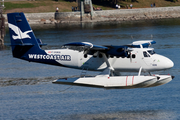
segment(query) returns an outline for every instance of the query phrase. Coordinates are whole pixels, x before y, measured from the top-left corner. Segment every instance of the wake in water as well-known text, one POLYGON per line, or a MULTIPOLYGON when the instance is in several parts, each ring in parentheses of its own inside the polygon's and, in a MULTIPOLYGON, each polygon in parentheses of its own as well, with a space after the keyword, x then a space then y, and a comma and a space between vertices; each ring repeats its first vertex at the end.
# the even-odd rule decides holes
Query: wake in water
MULTIPOLYGON (((43 82, 52 82, 53 80, 65 78, 66 77, 36 77, 34 78, 0 78, 0 85, 1 87, 6 86, 11 86, 15 85, 13 86, 28 85, 33 85, 43 82)), ((67 78, 80 77, 78 76, 70 76, 67 78)))

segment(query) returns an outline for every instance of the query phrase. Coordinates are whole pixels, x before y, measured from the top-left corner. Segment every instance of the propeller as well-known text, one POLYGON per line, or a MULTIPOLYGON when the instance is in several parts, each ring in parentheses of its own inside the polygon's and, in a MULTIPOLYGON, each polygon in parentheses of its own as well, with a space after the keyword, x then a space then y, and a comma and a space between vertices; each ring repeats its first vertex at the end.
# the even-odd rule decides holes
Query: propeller
POLYGON ((130 51, 130 61, 132 64, 132 55, 130 51))
POLYGON ((89 49, 85 49, 83 53, 83 54, 87 54, 89 51, 89 49))
POLYGON ((133 50, 133 48, 129 48, 128 46, 127 51, 129 53, 130 59, 131 64, 132 62, 132 53, 131 53, 133 50))
POLYGON ((99 51, 98 51, 94 53, 93 56, 96 57, 99 55, 99 51))

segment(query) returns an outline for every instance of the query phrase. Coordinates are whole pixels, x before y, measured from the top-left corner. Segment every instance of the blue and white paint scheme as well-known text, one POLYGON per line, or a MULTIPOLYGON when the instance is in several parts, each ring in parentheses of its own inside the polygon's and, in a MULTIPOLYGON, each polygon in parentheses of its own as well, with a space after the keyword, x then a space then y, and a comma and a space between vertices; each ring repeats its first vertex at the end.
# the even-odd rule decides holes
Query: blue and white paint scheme
POLYGON ((41 40, 36 38, 24 14, 25 13, 7 13, 12 50, 13 57, 29 61, 30 62, 35 62, 66 67, 78 69, 90 70, 95 71, 101 71, 103 72, 95 77, 72 78, 61 80, 63 79, 54 81, 54 83, 67 84, 80 85, 96 87, 111 88, 130 88, 149 87, 161 85, 166 83, 172 80, 174 78, 170 75, 156 75, 152 76, 149 72, 163 70, 173 68, 174 64, 169 58, 159 55, 154 52, 154 49, 149 47, 151 45, 157 43, 152 40, 144 40, 136 41, 131 44, 127 45, 116 46, 112 45, 102 45, 104 46, 97 45, 87 42, 78 42, 68 43, 64 45, 59 49, 53 50, 42 50, 40 46, 46 45, 41 42, 41 40), (138 72, 138 76, 120 76, 120 72, 138 72), (142 76, 141 73, 142 71, 147 72, 151 75, 148 76, 142 76))

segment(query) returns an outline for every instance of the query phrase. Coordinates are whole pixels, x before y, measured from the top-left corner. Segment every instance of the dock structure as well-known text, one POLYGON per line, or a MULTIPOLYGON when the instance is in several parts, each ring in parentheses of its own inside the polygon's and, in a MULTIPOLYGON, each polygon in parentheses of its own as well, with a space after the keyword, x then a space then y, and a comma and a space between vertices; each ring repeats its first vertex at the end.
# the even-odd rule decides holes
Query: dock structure
POLYGON ((93 11, 92 0, 77 0, 78 4, 78 11, 80 11, 81 15, 80 13, 81 18, 80 21, 83 21, 83 16, 86 14, 90 14, 90 18, 92 19, 93 15, 93 11))
POLYGON ((1 1, 0 2, 0 49, 3 49, 4 47, 4 43, 5 29, 5 17, 3 15, 3 9, 5 8, 4 5, 4 0, 3 0, 1 1))

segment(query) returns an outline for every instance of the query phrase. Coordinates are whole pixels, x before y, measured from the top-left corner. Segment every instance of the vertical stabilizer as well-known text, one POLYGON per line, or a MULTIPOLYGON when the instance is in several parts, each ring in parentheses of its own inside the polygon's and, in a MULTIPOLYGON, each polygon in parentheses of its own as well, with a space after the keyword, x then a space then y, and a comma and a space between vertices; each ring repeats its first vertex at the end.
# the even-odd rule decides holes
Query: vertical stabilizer
POLYGON ((27 19, 25 17, 24 13, 9 13, 8 15, 7 13, 8 20, 8 24, 10 35, 12 49, 13 55, 14 57, 21 58, 25 57, 28 52, 32 53, 34 51, 38 52, 36 51, 40 50, 40 48, 37 40, 31 28, 28 23, 27 19))

